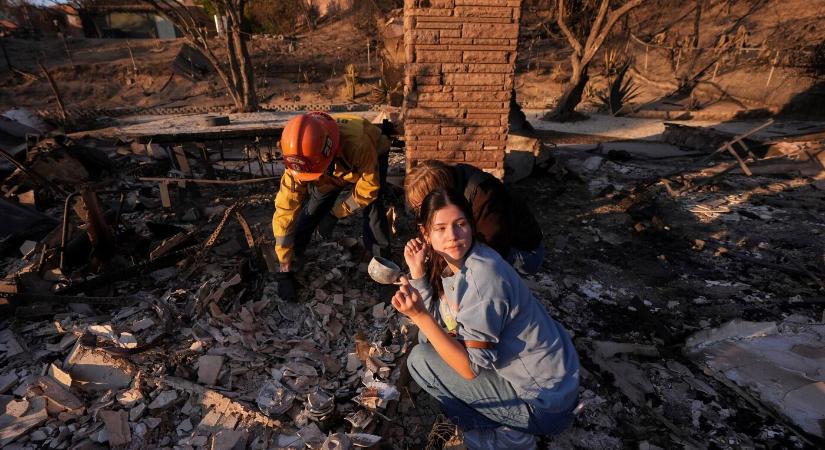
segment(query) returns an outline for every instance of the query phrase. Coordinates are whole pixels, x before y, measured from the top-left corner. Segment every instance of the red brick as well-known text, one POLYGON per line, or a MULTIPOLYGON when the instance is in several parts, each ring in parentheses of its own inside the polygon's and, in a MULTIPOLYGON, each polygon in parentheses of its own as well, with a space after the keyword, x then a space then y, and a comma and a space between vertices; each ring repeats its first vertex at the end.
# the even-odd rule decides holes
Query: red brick
POLYGON ((475 6, 471 7, 463 6, 459 6, 454 9, 455 15, 459 17, 485 17, 508 18, 512 18, 514 8, 506 7, 483 7, 475 6))
POLYGON ((419 18, 416 20, 415 27, 417 29, 461 29, 462 23, 458 22, 449 22, 445 21, 435 22, 421 20, 425 18, 419 18))
POLYGON ((443 73, 500 73, 509 74, 513 73, 514 66, 509 64, 480 64, 458 63, 445 63, 440 66, 443 73))
POLYGON ((420 85, 422 86, 417 86, 416 89, 419 93, 437 93, 444 92, 444 86, 434 85, 420 85))
POLYGON ((474 137, 484 135, 501 135, 503 136, 506 132, 506 127, 496 126, 479 126, 475 127, 466 127, 465 130, 464 135, 468 137, 474 137))
POLYGON ((476 150, 480 151, 482 146, 481 142, 469 141, 443 141, 439 143, 439 150, 456 151, 463 151, 467 152, 476 150))
POLYGON ((501 64, 509 62, 510 56, 510 52, 490 51, 464 51, 462 62, 469 63, 496 63, 501 64))
POLYGON ((425 135, 405 134, 406 139, 408 139, 412 142, 420 143, 435 144, 439 142, 452 141, 459 141, 463 140, 463 136, 453 135, 425 135))
POLYGON ((469 162, 482 161, 498 161, 502 156, 504 152, 498 151, 494 151, 476 150, 474 151, 466 151, 464 156, 465 160, 469 162))
POLYGON ((458 51, 444 51, 422 50, 416 49, 415 57, 417 63, 426 63, 449 62, 460 62, 462 58, 462 53, 458 51))
POLYGON ((424 101, 420 99, 418 101, 418 108, 438 108, 442 109, 455 108, 459 108, 459 103, 450 101, 451 102, 428 101, 424 101))
POLYGON ((420 93, 417 99, 421 102, 436 102, 453 101, 452 95, 454 94, 450 93, 439 92, 435 93, 420 93))
POLYGON ((438 151, 437 143, 427 144, 414 143, 406 147, 409 154, 414 154, 422 152, 433 151, 438 151))
POLYGON ((462 161, 464 160, 464 152, 456 150, 451 151, 445 150, 429 150, 425 151, 416 151, 411 154, 412 158, 420 160, 432 159, 462 161))
POLYGON ((463 127, 442 126, 441 128, 440 126, 440 134, 443 135, 463 135, 464 133, 464 127, 463 127))
POLYGON ((445 37, 440 40, 440 44, 449 45, 457 45, 470 46, 474 44, 474 39, 470 38, 460 38, 462 37, 452 38, 445 37))
POLYGON ((415 81, 416 85, 439 85, 443 84, 442 76, 416 76, 415 81))
POLYGON ((492 115, 493 117, 489 114, 474 114, 470 113, 466 119, 471 120, 483 120, 489 122, 484 124, 487 126, 504 126, 508 124, 508 119, 506 115, 503 118, 501 114, 492 115))
POLYGON ((445 51, 447 46, 443 45, 421 44, 415 46, 416 51, 417 50, 428 50, 441 51, 445 51))
POLYGON ((477 92, 500 91, 505 91, 504 86, 488 85, 481 86, 467 85, 460 86, 452 86, 452 92, 477 92))
POLYGON ((406 73, 411 74, 417 76, 440 76, 442 69, 442 64, 434 63, 415 63, 406 65, 406 73))
POLYGON ((472 102, 464 102, 456 103, 452 106, 466 108, 474 112, 487 111, 497 111, 509 108, 508 102, 493 102, 476 101, 472 102))
POLYGON ((451 23, 471 24, 472 23, 478 24, 499 25, 509 25, 515 22, 510 18, 462 17, 437 17, 415 16, 417 22, 428 22, 451 23))
POLYGON ((495 92, 456 92, 451 94, 451 99, 462 102, 489 101, 494 101, 509 102, 511 93, 506 91, 499 91, 495 92))
MULTIPOLYGON (((497 108, 486 108, 474 107, 462 106, 470 109, 469 110, 468 113, 474 115, 474 117, 482 117, 482 115, 489 115, 489 117, 493 117, 496 115, 508 114, 509 110, 509 105, 505 103, 505 106, 497 108)), ((465 105, 470 105, 473 103, 468 103, 465 105)))
POLYGON ((503 38, 507 39, 518 36, 518 24, 495 24, 473 23, 465 23, 462 29, 462 36, 472 38, 503 38))
POLYGON ((455 85, 493 85, 500 86, 506 84, 506 77, 501 74, 443 74, 444 84, 455 85))
POLYGON ((407 116, 412 118, 439 119, 445 118, 456 119, 464 117, 465 111, 457 108, 453 109, 429 108, 417 108, 407 111, 407 116))
POLYGON ((439 31, 426 29, 420 30, 421 29, 415 30, 408 34, 412 36, 411 43, 416 44, 439 44, 439 31))
POLYGON ((479 142, 483 145, 498 145, 502 138, 502 135, 496 134, 490 135, 464 135, 465 140, 468 139, 479 142))
POLYGON ((427 118, 414 118, 408 117, 403 121, 407 124, 412 124, 441 125, 441 121, 437 119, 427 118))
POLYGON ((472 40, 474 45, 495 46, 512 46, 512 39, 502 39, 480 38, 473 38, 472 40))
POLYGON ((479 118, 467 117, 453 123, 456 125, 460 124, 469 127, 481 127, 494 126, 498 127, 502 125, 500 118, 490 119, 492 118, 479 118))
POLYGON ((456 7, 461 6, 494 6, 521 7, 521 0, 509 0, 505 1, 499 0, 454 0, 454 4, 456 7))
POLYGON ((440 127, 438 125, 422 124, 406 124, 404 129, 406 135, 438 135, 440 127))
POLYGON ((461 30, 459 29, 442 29, 444 30, 440 30, 440 37, 443 38, 460 38, 461 36, 461 30))
POLYGON ((454 11, 451 8, 447 9, 439 8, 413 8, 408 14, 413 16, 420 17, 439 17, 452 16, 454 11))
MULTIPOLYGON (((508 45, 483 45, 475 43, 471 45, 458 44, 454 44, 444 45, 438 46, 438 49, 444 49, 445 46, 447 50, 473 51, 496 51, 505 52, 514 51, 515 47, 508 45)), ((430 47, 435 47, 431 45, 427 45, 430 47)))

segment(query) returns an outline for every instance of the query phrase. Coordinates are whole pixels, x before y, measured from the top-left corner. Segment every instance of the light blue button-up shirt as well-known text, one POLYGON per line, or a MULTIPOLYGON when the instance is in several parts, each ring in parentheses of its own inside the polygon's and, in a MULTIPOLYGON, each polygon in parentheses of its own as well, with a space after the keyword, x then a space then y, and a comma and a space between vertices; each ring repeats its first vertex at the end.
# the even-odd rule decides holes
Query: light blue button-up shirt
MULTIPOLYGON (((493 349, 468 348, 470 360, 476 367, 495 370, 499 375, 511 383, 519 397, 537 407, 553 412, 569 410, 577 398, 579 379, 579 363, 576 351, 568 334, 561 325, 552 318, 544 307, 534 296, 518 273, 498 253, 482 243, 475 243, 466 256, 461 272, 442 278, 445 293, 440 302, 448 302, 457 322, 457 339, 489 342, 495 344, 493 349)), ((410 282, 420 292, 429 310, 434 311, 437 319, 445 323, 439 308, 432 308, 433 290, 425 276, 410 282)))

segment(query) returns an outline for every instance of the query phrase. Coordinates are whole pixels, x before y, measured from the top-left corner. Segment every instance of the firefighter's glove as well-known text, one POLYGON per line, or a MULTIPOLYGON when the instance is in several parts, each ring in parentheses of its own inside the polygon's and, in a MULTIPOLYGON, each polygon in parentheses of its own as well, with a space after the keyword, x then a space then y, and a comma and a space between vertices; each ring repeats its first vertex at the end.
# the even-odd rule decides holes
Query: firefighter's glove
POLYGON ((297 301, 297 290, 293 272, 275 272, 275 278, 278 284, 278 295, 283 301, 292 302, 297 301))

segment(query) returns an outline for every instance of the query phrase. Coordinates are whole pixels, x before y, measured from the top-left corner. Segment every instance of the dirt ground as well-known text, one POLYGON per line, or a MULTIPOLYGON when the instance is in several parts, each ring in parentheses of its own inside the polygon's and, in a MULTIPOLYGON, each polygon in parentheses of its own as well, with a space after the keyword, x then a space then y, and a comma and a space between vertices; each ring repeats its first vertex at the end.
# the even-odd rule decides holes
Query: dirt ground
MULTIPOLYGON (((821 116, 822 86, 806 75, 803 67, 812 47, 822 41, 823 2, 762 0, 758 2, 715 2, 708 5, 702 16, 699 50, 679 50, 693 31, 693 2, 642 9, 633 17, 635 34, 623 48, 609 41, 604 55, 595 59, 590 70, 591 84, 585 92, 581 110, 596 111, 603 107, 597 97, 612 76, 606 65, 628 60, 632 63, 631 82, 637 87, 636 108, 649 111, 704 110, 722 117, 755 110, 821 116), (694 89, 685 88, 697 77, 694 89)), ((79 112, 101 108, 111 115, 122 109, 227 106, 232 103, 215 75, 191 79, 171 73, 171 64, 183 44, 180 40, 67 39, 24 40, 6 37, 5 43, 12 66, 38 78, 13 74, 4 67, 0 75, 0 110, 18 106, 55 111, 53 96, 37 64, 39 60, 52 73, 68 108, 79 112)), ((263 106, 366 103, 383 78, 390 89, 399 94, 404 50, 398 36, 390 37, 401 18, 400 8, 375 19, 376 36, 352 18, 325 21, 313 32, 290 36, 253 35, 249 41, 258 97, 263 106), (360 80, 355 99, 349 99, 344 91, 343 71, 348 64, 354 64, 360 80)), ((548 32, 546 11, 526 1, 516 73, 516 88, 519 101, 524 107, 544 109, 553 104, 569 78, 569 48, 561 36, 548 32)))

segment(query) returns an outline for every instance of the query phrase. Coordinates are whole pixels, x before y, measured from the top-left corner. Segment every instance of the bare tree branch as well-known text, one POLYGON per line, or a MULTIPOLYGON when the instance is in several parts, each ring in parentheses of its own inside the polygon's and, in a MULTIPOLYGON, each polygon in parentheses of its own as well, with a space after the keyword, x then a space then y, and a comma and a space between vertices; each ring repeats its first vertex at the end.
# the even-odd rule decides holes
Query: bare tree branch
MULTIPOLYGON (((616 22, 631 10, 641 5, 644 0, 630 0, 619 8, 611 12, 608 17, 607 22, 601 30, 597 30, 598 34, 591 44, 586 50, 585 59, 589 62, 596 53, 601 47, 604 42, 611 32, 616 22)), ((591 36, 593 35, 593 31, 591 31, 591 36)), ((603 0, 606 2, 609 0, 603 0)))
POLYGON ((577 55, 582 55, 583 53, 581 44, 565 22, 566 11, 565 10, 565 0, 558 0, 558 9, 557 22, 562 32, 577 55))
POLYGON ((179 0, 140 0, 152 7, 178 27, 187 43, 204 55, 224 84, 238 111, 254 111, 258 107, 257 98, 254 92, 253 70, 242 29, 244 19, 243 14, 245 0, 214 0, 215 5, 227 15, 227 27, 223 44, 227 53, 225 60, 217 55, 214 50, 214 44, 210 39, 206 31, 190 9, 179 0))

